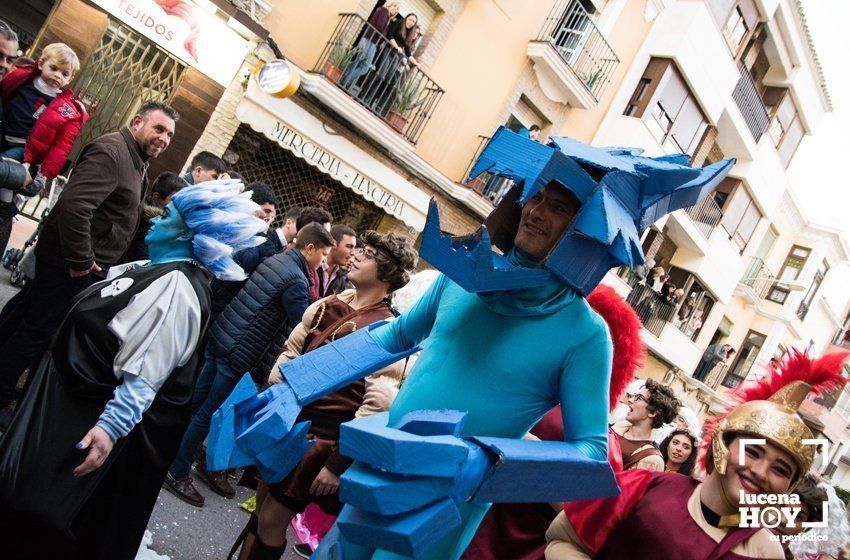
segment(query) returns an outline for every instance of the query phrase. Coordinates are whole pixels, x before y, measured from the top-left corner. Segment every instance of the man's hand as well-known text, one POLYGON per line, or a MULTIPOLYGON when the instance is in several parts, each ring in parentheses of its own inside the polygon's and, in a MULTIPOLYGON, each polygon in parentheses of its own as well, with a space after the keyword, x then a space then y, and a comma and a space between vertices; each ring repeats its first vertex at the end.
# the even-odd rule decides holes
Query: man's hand
POLYGON ((276 367, 271 370, 268 381, 269 386, 281 383, 283 378, 279 368, 276 367))
POLYGON ((33 182, 33 178, 30 169, 30 164, 28 163, 24 163, 22 164, 26 171, 26 177, 24 182, 24 186, 26 186, 33 182))
POLYGON ((75 476, 80 477, 90 473, 102 466, 104 462, 112 450, 114 443, 111 438, 103 429, 98 426, 94 426, 77 445, 77 449, 82 450, 88 449, 89 451, 85 459, 73 472, 75 476))
POLYGON ((327 467, 324 466, 313 482, 310 489, 310 493, 317 496, 327 495, 332 494, 337 492, 339 487, 340 479, 337 475, 330 471, 327 467))
POLYGON ((85 276, 93 272, 99 272, 103 270, 94 262, 91 267, 85 270, 81 270, 69 269, 69 275, 74 278, 85 276))

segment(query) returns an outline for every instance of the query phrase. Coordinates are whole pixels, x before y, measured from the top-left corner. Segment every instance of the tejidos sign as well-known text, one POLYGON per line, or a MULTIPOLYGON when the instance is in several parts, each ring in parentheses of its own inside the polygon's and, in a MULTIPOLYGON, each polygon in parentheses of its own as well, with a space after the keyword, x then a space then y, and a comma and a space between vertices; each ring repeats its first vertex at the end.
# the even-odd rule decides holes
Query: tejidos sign
POLYGON ((206 10, 191 0, 90 0, 110 14, 172 54, 225 87, 233 78, 245 57, 249 44, 214 14, 206 10))

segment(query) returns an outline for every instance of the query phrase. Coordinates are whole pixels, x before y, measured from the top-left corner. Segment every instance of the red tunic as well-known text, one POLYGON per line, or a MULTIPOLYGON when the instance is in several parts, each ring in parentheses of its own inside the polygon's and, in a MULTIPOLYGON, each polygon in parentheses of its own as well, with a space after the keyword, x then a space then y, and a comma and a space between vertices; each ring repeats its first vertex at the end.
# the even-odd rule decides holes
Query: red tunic
POLYGON ((691 478, 673 473, 663 473, 641 470, 619 472, 618 479, 623 490, 619 497, 603 500, 593 500, 565 505, 565 511, 572 527, 585 546, 591 550, 599 550, 597 559, 655 560, 662 558, 675 558, 679 560, 746 560, 750 558, 730 551, 734 546, 755 534, 760 528, 731 530, 719 544, 699 526, 688 511, 688 502, 699 483, 691 478))

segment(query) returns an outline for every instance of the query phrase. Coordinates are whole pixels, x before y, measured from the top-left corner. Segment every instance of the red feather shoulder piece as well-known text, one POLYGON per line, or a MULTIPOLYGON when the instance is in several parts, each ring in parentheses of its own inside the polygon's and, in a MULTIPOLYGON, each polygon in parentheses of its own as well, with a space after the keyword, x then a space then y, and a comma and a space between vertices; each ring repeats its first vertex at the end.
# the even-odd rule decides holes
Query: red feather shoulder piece
POLYGON ((620 396, 634 377, 636 372, 643 364, 645 356, 645 347, 640 336, 642 326, 639 318, 630 305, 612 288, 601 283, 587 298, 588 303, 592 309, 600 315, 607 324, 612 338, 614 351, 611 381, 609 393, 609 410, 613 410, 620 396))

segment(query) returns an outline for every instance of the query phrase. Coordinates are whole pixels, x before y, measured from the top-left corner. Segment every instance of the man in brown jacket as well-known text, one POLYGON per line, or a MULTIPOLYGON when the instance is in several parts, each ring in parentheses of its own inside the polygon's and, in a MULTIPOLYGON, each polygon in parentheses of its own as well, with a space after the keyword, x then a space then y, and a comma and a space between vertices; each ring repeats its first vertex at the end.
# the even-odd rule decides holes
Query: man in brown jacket
POLYGON ((85 146, 71 177, 58 201, 45 220, 35 250, 35 274, 33 280, 8 302, 0 313, 0 352, 4 359, 0 363, 0 431, 10 415, 9 404, 16 400, 15 387, 23 371, 40 357, 76 295, 91 284, 105 277, 107 269, 117 261, 130 245, 139 222, 141 203, 146 191, 148 160, 158 156, 170 144, 179 115, 170 107, 160 103, 148 103, 142 106, 129 125, 117 132, 105 134, 85 146))

